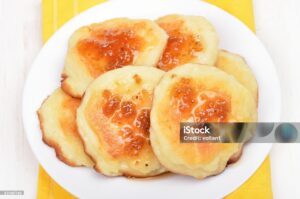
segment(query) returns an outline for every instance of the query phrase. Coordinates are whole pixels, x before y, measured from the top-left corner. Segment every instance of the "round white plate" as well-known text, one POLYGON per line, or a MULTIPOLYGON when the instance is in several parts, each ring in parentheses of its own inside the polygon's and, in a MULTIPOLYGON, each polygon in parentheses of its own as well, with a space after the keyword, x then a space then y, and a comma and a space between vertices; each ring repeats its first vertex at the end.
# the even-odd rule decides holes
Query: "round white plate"
POLYGON ((212 22, 218 31, 221 42, 221 47, 243 55, 253 70, 258 81, 260 90, 259 103, 259 121, 278 121, 280 114, 280 87, 273 63, 262 44, 251 31, 238 20, 232 16, 218 8, 198 0, 153 0, 149 1, 133 0, 114 0, 92 8, 71 20, 58 31, 53 36, 43 48, 33 64, 24 89, 23 100, 23 120, 29 143, 38 160, 50 176, 71 193, 82 198, 115 198, 119 196, 127 198, 141 196, 145 199, 158 197, 163 198, 220 198, 233 191, 249 178, 262 163, 271 148, 271 144, 248 144, 245 148, 242 158, 235 164, 229 166, 222 174, 200 181, 190 177, 175 175, 167 175, 150 179, 129 179, 122 177, 107 178, 88 168, 72 168, 59 161, 55 156, 54 150, 45 145, 42 141, 36 112, 43 101, 54 89, 60 86, 60 76, 63 66, 69 36, 81 26, 111 18, 122 17, 155 19, 160 16, 173 13, 204 16, 212 22))

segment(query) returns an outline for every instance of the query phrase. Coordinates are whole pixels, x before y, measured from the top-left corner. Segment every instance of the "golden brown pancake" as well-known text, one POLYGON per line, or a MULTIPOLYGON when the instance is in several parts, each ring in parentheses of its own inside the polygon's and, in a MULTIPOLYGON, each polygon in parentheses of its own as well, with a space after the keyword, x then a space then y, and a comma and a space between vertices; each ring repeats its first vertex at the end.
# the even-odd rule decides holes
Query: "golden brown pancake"
POLYGON ((234 76, 237 80, 249 90, 254 98, 257 102, 258 104, 258 85, 255 77, 253 73, 244 58, 236 54, 223 50, 222 49, 219 53, 217 61, 215 65, 220 69, 229 74, 234 76))
POLYGON ((77 112, 77 122, 79 131, 84 142, 86 152, 92 157, 95 163, 95 169, 105 175, 110 176, 118 176, 122 175, 138 177, 145 177, 157 175, 166 171, 161 165, 153 153, 149 138, 150 116, 150 111, 152 103, 152 99, 153 89, 161 78, 164 72, 158 69, 152 67, 134 66, 127 66, 122 68, 110 71, 100 76, 92 82, 86 91, 81 104, 77 112))
POLYGON ((156 21, 159 25, 162 28, 168 33, 169 37, 167 45, 158 63, 157 67, 163 70, 167 71, 177 66, 188 63, 194 63, 212 65, 214 64, 217 58, 218 48, 218 39, 217 34, 213 26, 205 18, 198 16, 170 15, 168 15, 160 18, 156 21))
POLYGON ((157 24, 149 20, 136 20, 124 18, 118 18, 83 27, 77 30, 71 37, 69 41, 68 51, 66 57, 65 64, 62 76, 63 77, 62 88, 65 92, 74 97, 81 98, 89 83, 97 77, 107 71, 122 67, 128 65, 133 65, 156 66, 160 56, 162 53, 167 41, 167 35, 157 24))
POLYGON ((150 136, 152 148, 162 165, 173 172, 191 176, 201 179, 222 172, 227 164, 238 158, 242 149, 242 144, 208 143, 180 143, 180 122, 255 122, 257 119, 257 114, 255 101, 250 92, 243 86, 232 76, 214 67, 194 64, 186 64, 169 71, 165 74, 155 89, 152 109, 151 112, 151 121, 150 136))
POLYGON ((80 104, 80 100, 73 98, 66 94, 59 88, 53 92, 51 96, 46 99, 38 111, 40 126, 42 131, 43 141, 49 146, 54 148, 57 156, 60 160, 67 164, 71 166, 86 166, 90 167, 94 164, 89 157, 85 154, 83 144, 78 133, 76 123, 76 110, 80 104))

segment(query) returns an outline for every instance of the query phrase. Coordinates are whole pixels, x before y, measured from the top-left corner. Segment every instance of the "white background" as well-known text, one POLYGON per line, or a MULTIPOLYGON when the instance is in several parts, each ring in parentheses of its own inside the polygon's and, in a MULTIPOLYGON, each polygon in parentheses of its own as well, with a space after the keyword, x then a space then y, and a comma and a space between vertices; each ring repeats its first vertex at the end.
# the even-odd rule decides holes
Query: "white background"
MULTIPOLYGON (((24 198, 35 198, 36 192, 38 164, 29 147, 23 131, 21 116, 21 106, 22 88, 31 64, 33 60, 42 46, 41 37, 41 0, 0 0, 0 190, 25 190, 24 198)), ((257 34, 264 44, 274 60, 278 74, 280 79, 283 98, 282 111, 282 121, 300 121, 300 71, 300 64, 298 64, 300 56, 300 0, 254 0, 257 34)), ((278 144, 273 147, 271 154, 272 178, 274 198, 300 198, 300 190, 298 184, 300 177, 300 144, 288 145, 278 144)), ((265 81, 268 81, 267 76, 265 81)))

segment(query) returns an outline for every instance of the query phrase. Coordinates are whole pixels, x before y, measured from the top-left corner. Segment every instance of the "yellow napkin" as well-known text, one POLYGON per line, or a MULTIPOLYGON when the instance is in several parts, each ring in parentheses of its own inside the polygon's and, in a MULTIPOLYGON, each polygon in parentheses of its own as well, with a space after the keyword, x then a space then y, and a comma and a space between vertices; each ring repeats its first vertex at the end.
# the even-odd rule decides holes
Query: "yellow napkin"
MULTIPOLYGON (((43 0, 42 8, 43 26, 43 41, 46 42, 49 38, 57 29, 74 16, 83 11, 97 4, 104 2, 106 0, 43 0)), ((250 199, 254 198, 259 199, 271 199, 272 195, 270 171, 270 161, 268 157, 251 178, 248 179, 242 186, 226 197, 226 199, 250 199)), ((252 0, 206 0, 206 1, 219 7, 236 16, 255 32, 252 0)), ((40 167, 39 172, 37 199, 72 199, 76 198, 62 188, 46 173, 42 167, 40 167)))

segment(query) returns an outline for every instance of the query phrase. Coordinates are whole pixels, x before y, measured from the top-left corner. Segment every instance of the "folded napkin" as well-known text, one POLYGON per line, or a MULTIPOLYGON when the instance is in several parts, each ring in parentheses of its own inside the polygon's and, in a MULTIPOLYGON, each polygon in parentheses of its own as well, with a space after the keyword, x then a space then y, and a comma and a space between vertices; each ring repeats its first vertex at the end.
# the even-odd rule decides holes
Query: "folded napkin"
MULTIPOLYGON (((103 2, 106 0, 43 0, 42 4, 43 40, 45 43, 51 35, 61 26, 67 21, 79 13, 93 6, 103 2)), ((272 195, 270 171, 270 161, 268 156, 266 159, 257 171, 245 183, 232 193, 225 197, 227 199, 250 199, 254 198, 259 199, 271 199, 272 195)), ((252 0, 204 0, 219 7, 234 15, 246 24, 251 29, 255 31, 252 0)), ((77 198, 69 193, 56 183, 45 171, 41 166, 39 170, 37 199, 72 199, 77 198)))

